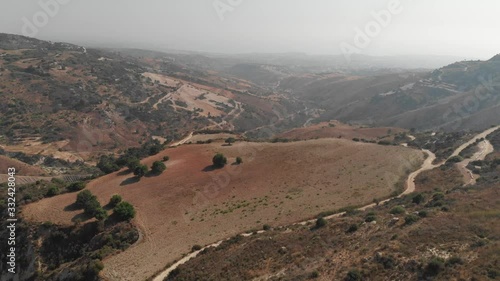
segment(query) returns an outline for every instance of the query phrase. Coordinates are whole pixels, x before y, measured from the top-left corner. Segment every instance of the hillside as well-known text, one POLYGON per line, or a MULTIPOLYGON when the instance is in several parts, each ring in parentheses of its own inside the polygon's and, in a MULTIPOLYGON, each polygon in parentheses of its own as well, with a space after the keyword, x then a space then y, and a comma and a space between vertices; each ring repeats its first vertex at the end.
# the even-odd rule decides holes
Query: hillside
MULTIPOLYGON (((419 151, 402 147, 384 146, 333 139, 295 142, 282 144, 240 142, 230 146, 221 146, 220 142, 207 145, 186 145, 168 149, 143 161, 148 165, 166 155, 170 156, 166 172, 159 176, 146 177, 138 181, 128 172, 122 171, 99 178, 89 183, 88 187, 104 206, 113 194, 119 194, 137 208, 137 218, 133 221, 140 229, 143 239, 125 252, 104 260, 105 268, 102 276, 114 280, 142 280, 154 274, 186 252, 195 244, 204 245, 252 228, 261 228, 263 224, 281 225, 312 217, 318 213, 371 202, 375 198, 383 198, 404 188, 403 181, 409 171, 414 170, 421 162, 424 155, 419 151), (228 158, 228 166, 221 170, 212 170, 211 159, 216 152, 223 152, 228 158), (243 165, 232 164, 237 156, 243 157, 243 165), (376 167, 369 164, 377 161, 376 167), (125 272, 122 268, 130 269, 125 272)), ((32 222, 52 221, 57 224, 67 225, 78 219, 85 219, 81 212, 70 208, 77 194, 68 193, 27 205, 23 210, 23 217, 32 222)))
POLYGON ((323 111, 319 120, 325 121, 336 119, 346 122, 355 122, 380 126, 387 126, 422 129, 442 129, 450 131, 455 131, 467 129, 484 129, 500 121, 500 115, 496 114, 499 104, 499 83, 500 64, 497 57, 486 61, 463 61, 452 64, 429 73, 424 72, 377 75, 365 75, 355 76, 338 73, 294 76, 287 77, 280 82, 279 88, 323 111))
MULTIPOLYGON (((98 154, 121 147, 137 146, 139 142, 158 136, 170 141, 181 138, 190 131, 209 129, 244 131, 270 123, 273 118, 278 119, 282 114, 302 108, 302 104, 281 99, 262 97, 257 94, 265 92, 260 88, 243 80, 222 78, 217 73, 192 68, 169 60, 166 54, 160 57, 135 56, 113 51, 92 49, 64 43, 53 43, 15 35, 0 34, 0 95, 4 100, 0 106, 0 141, 8 152, 16 149, 10 146, 22 145, 26 147, 44 145, 59 142, 62 146, 57 145, 56 150, 66 154, 65 160, 90 160, 98 154)), ((47 151, 43 151, 48 156, 52 155, 47 151)))
MULTIPOLYGON (((473 172, 481 179, 472 184, 467 177, 464 182, 460 171, 461 163, 455 164, 451 161, 438 163, 434 169, 422 172, 415 180, 415 193, 392 199, 371 208, 352 209, 343 214, 298 225, 279 226, 274 228, 268 227, 250 234, 234 236, 215 245, 204 249, 195 257, 183 264, 171 268, 164 281, 211 280, 423 280, 497 280, 500 274, 498 253, 500 249, 498 205, 500 165, 499 152, 487 155, 479 150, 470 159, 487 159, 474 162, 481 167, 473 172)), ((500 134, 496 131, 487 137, 497 149, 500 134)), ((459 155, 465 149, 465 145, 456 151, 459 155)), ((482 142, 475 142, 478 147, 482 147, 482 142)))

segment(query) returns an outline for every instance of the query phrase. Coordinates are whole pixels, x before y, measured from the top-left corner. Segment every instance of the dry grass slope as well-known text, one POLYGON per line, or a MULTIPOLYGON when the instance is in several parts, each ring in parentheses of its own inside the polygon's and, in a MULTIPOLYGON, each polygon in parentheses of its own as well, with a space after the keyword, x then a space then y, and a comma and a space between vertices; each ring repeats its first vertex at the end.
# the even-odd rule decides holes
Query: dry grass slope
MULTIPOLYGON (((238 143, 231 146, 222 146, 222 142, 208 145, 189 145, 168 149, 143 161, 147 166, 167 155, 171 158, 167 163, 167 171, 156 177, 146 177, 137 182, 124 171, 102 177, 91 182, 88 187, 104 205, 113 194, 121 194, 125 200, 130 202, 137 208, 137 216, 134 222, 141 230, 143 238, 135 245, 123 253, 106 259, 103 275, 110 280, 142 280, 152 275, 190 250, 194 244, 205 245, 253 228, 261 228, 263 224, 284 225, 314 216, 323 211, 332 210, 351 205, 358 205, 371 202, 375 198, 388 197, 395 189, 395 185, 406 176, 407 171, 418 167, 424 158, 422 152, 402 147, 383 146, 333 139, 323 139, 282 144, 260 143, 238 143), (216 152, 223 152, 228 158, 228 165, 224 169, 214 170, 210 169, 211 159, 216 152), (237 156, 241 156, 245 162, 241 165, 233 165, 237 156)), ((50 221, 60 224, 69 224, 79 215, 79 211, 64 210, 75 201, 76 194, 66 194, 27 205, 23 212, 25 218, 34 221, 50 221)))

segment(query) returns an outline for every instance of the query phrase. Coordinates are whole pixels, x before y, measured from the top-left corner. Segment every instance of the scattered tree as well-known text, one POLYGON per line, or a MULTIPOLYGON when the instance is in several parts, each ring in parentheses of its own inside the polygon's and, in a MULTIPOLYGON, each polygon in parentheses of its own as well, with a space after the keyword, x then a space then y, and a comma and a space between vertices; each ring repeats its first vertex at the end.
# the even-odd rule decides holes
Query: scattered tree
POLYGON ((146 175, 148 171, 148 167, 144 165, 139 165, 139 166, 135 168, 134 173, 134 175, 138 177, 139 178, 141 178, 146 175))
POLYGON ((215 167, 220 168, 224 167, 227 163, 227 158, 221 153, 217 153, 213 158, 212 160, 214 168, 215 167))
POLYGON ((59 188, 55 186, 51 186, 48 190, 46 194, 47 197, 52 197, 58 194, 59 194, 59 188))
POLYGON ((193 252, 198 251, 202 249, 202 246, 197 244, 193 246, 191 250, 193 252))
POLYGON ((321 217, 317 219, 315 225, 315 229, 318 229, 323 227, 326 226, 327 222, 323 217, 321 217))
POLYGON ((75 183, 71 183, 68 187, 67 185, 67 190, 71 192, 74 192, 79 191, 84 189, 86 185, 84 182, 73 182, 75 183))
POLYGON ((243 162, 242 158, 238 156, 237 158, 236 156, 236 164, 238 164, 238 165, 243 163, 243 162))
POLYGON ((163 162, 159 161, 155 161, 152 165, 151 170, 154 174, 160 174, 164 171, 166 170, 166 166, 163 162))
POLYGON ((88 190, 83 190, 77 194, 77 198, 75 203, 78 207, 83 208, 85 207, 86 203, 96 197, 88 190))
POLYGON ((130 158, 132 159, 128 160, 127 167, 128 167, 130 171, 135 171, 135 169, 141 165, 140 160, 136 158, 130 158))
POLYGON ((98 213, 101 208, 102 210, 102 208, 98 200, 97 201, 97 197, 93 196, 86 202, 84 206, 84 210, 85 214, 86 214, 93 217, 98 213))
POLYGON ((418 205, 419 204, 423 202, 425 198, 424 197, 422 193, 417 193, 414 197, 413 195, 412 202, 418 205))
POLYGON ((442 259, 440 258, 432 258, 427 265, 425 270, 427 275, 431 276, 435 276, 439 274, 444 268, 444 263, 442 259))
POLYGON ((165 156, 162 158, 163 162, 165 162, 169 161, 169 156, 165 156))
POLYGON ((233 143, 237 140, 233 137, 230 137, 226 139, 225 142, 226 143, 229 145, 233 145, 231 144, 233 143))
POLYGON ((99 208, 95 210, 95 212, 94 216, 97 220, 102 221, 108 218, 108 216, 107 211, 102 208, 99 208))
POLYGON ((136 213, 134 207, 129 203, 125 201, 121 201, 114 209, 114 214, 121 220, 125 221, 129 221, 133 218, 134 218, 136 213))
POLYGON ((357 231, 358 229, 358 225, 356 224, 351 224, 348 229, 347 232, 349 233, 353 233, 357 231))
POLYGON ((121 202, 122 202, 122 197, 119 195, 116 194, 111 197, 109 202, 109 206, 113 207, 113 208, 121 202))
POLYGON ((363 277, 360 271, 356 269, 351 269, 347 274, 345 281, 359 281, 363 280, 363 277))
POLYGON ((390 211, 391 214, 401 214, 405 213, 405 209, 401 206, 397 206, 393 207, 390 211))
POLYGON ((410 214, 405 217, 405 225, 410 225, 416 222, 420 219, 420 217, 414 214, 410 214))

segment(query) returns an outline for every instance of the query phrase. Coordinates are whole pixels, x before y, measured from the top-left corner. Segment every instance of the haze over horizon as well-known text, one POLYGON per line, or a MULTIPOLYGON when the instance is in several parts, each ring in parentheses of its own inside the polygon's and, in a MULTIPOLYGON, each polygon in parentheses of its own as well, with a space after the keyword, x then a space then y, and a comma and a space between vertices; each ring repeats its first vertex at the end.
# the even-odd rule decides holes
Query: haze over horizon
POLYGON ((27 35, 40 39, 75 43, 89 46, 135 48, 158 50, 170 49, 216 53, 284 53, 295 52, 311 54, 336 55, 342 54, 341 45, 355 47, 357 53, 380 56, 399 55, 447 55, 470 59, 489 59, 500 52, 500 38, 495 35, 500 22, 497 12, 500 8, 500 2, 492 0, 471 1, 393 0, 354 1, 340 0, 335 1, 321 0, 312 1, 298 0, 220 0, 188 1, 166 1, 154 0, 143 2, 129 0, 89 1, 65 0, 43 0, 39 1, 11 1, 4 3, 0 13, 0 32, 27 35), (390 13, 390 18, 380 16, 387 21, 379 24, 380 30, 374 29, 374 35, 368 37, 369 42, 360 47, 355 40, 359 29, 364 31, 376 20, 374 15, 390 10, 391 4, 397 13, 390 13), (40 16, 40 12, 48 14, 46 23, 37 25, 36 18, 43 23, 44 18, 40 16), (53 13, 43 11, 46 4, 53 13), (36 28, 26 27, 28 21, 36 28))

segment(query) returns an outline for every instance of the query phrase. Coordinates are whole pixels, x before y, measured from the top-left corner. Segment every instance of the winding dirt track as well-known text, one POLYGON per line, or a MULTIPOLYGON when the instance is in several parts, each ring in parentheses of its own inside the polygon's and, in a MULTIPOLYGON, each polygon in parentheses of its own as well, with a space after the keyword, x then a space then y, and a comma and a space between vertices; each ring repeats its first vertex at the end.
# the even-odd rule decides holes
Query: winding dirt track
MULTIPOLYGON (((403 193, 398 196, 384 200, 378 204, 386 202, 395 198, 398 198, 410 193, 414 192, 415 188, 415 183, 414 181, 417 176, 424 171, 433 169, 443 164, 434 165, 432 164, 436 157, 433 152, 426 150, 422 150, 429 155, 420 168, 416 171, 410 174, 408 178, 406 183, 407 187, 403 193)), ((154 277, 153 281, 163 281, 170 273, 181 265, 196 257, 200 252, 207 248, 213 247, 217 247, 223 242, 228 239, 224 239, 210 245, 209 245, 198 251, 193 252, 178 261, 155 277, 154 277)), ((324 218, 327 220, 341 216, 345 213, 341 212, 324 218)), ((306 225, 315 221, 314 219, 297 223, 294 225, 306 225)), ((364 210, 377 206, 373 203, 360 208, 358 210, 364 210)), ((249 236, 254 235, 251 233, 242 233, 241 236, 249 236)), ((261 233, 265 231, 260 231, 257 233, 261 233)))
POLYGON ((479 134, 478 134, 470 140, 459 147, 457 148, 451 156, 451 157, 456 156, 458 156, 460 153, 461 152, 470 145, 474 143, 479 139, 484 138, 495 131, 499 129, 500 129, 500 126, 495 126, 497 127, 493 127, 479 134))
POLYGON ((181 145, 185 143, 191 139, 193 135, 193 132, 190 132, 190 134, 188 136, 181 140, 170 145, 170 147, 175 147, 181 145))
MULTIPOLYGON (((435 154, 428 150, 421 150, 428 155, 428 156, 420 168, 416 171, 410 174, 406 182, 406 190, 399 195, 379 202, 380 205, 391 200, 413 193, 415 190, 415 178, 423 172, 442 166, 446 161, 436 164, 432 164, 436 158, 435 154)), ((217 247, 227 239, 225 239, 209 245, 198 251, 196 251, 184 257, 162 272, 158 275, 154 277, 153 281, 163 281, 170 273, 181 265, 196 257, 203 250, 210 247, 217 247)), ((487 130, 477 135, 468 142, 457 148, 450 158, 457 155, 469 145, 473 143, 478 139, 483 138, 500 128, 500 126, 498 126, 487 130)), ((489 141, 485 140, 485 144, 480 151, 472 156, 468 161, 479 160, 483 159, 490 153, 495 150, 489 141)), ((342 216, 346 212, 341 212, 324 218, 327 220, 342 216)), ((374 203, 359 208, 357 209, 363 211, 378 205, 374 203)), ((306 225, 315 222, 315 219, 297 223, 294 225, 306 225)), ((242 233, 243 236, 251 236, 253 233, 242 233)), ((265 231, 260 231, 257 233, 261 233, 265 231)))

